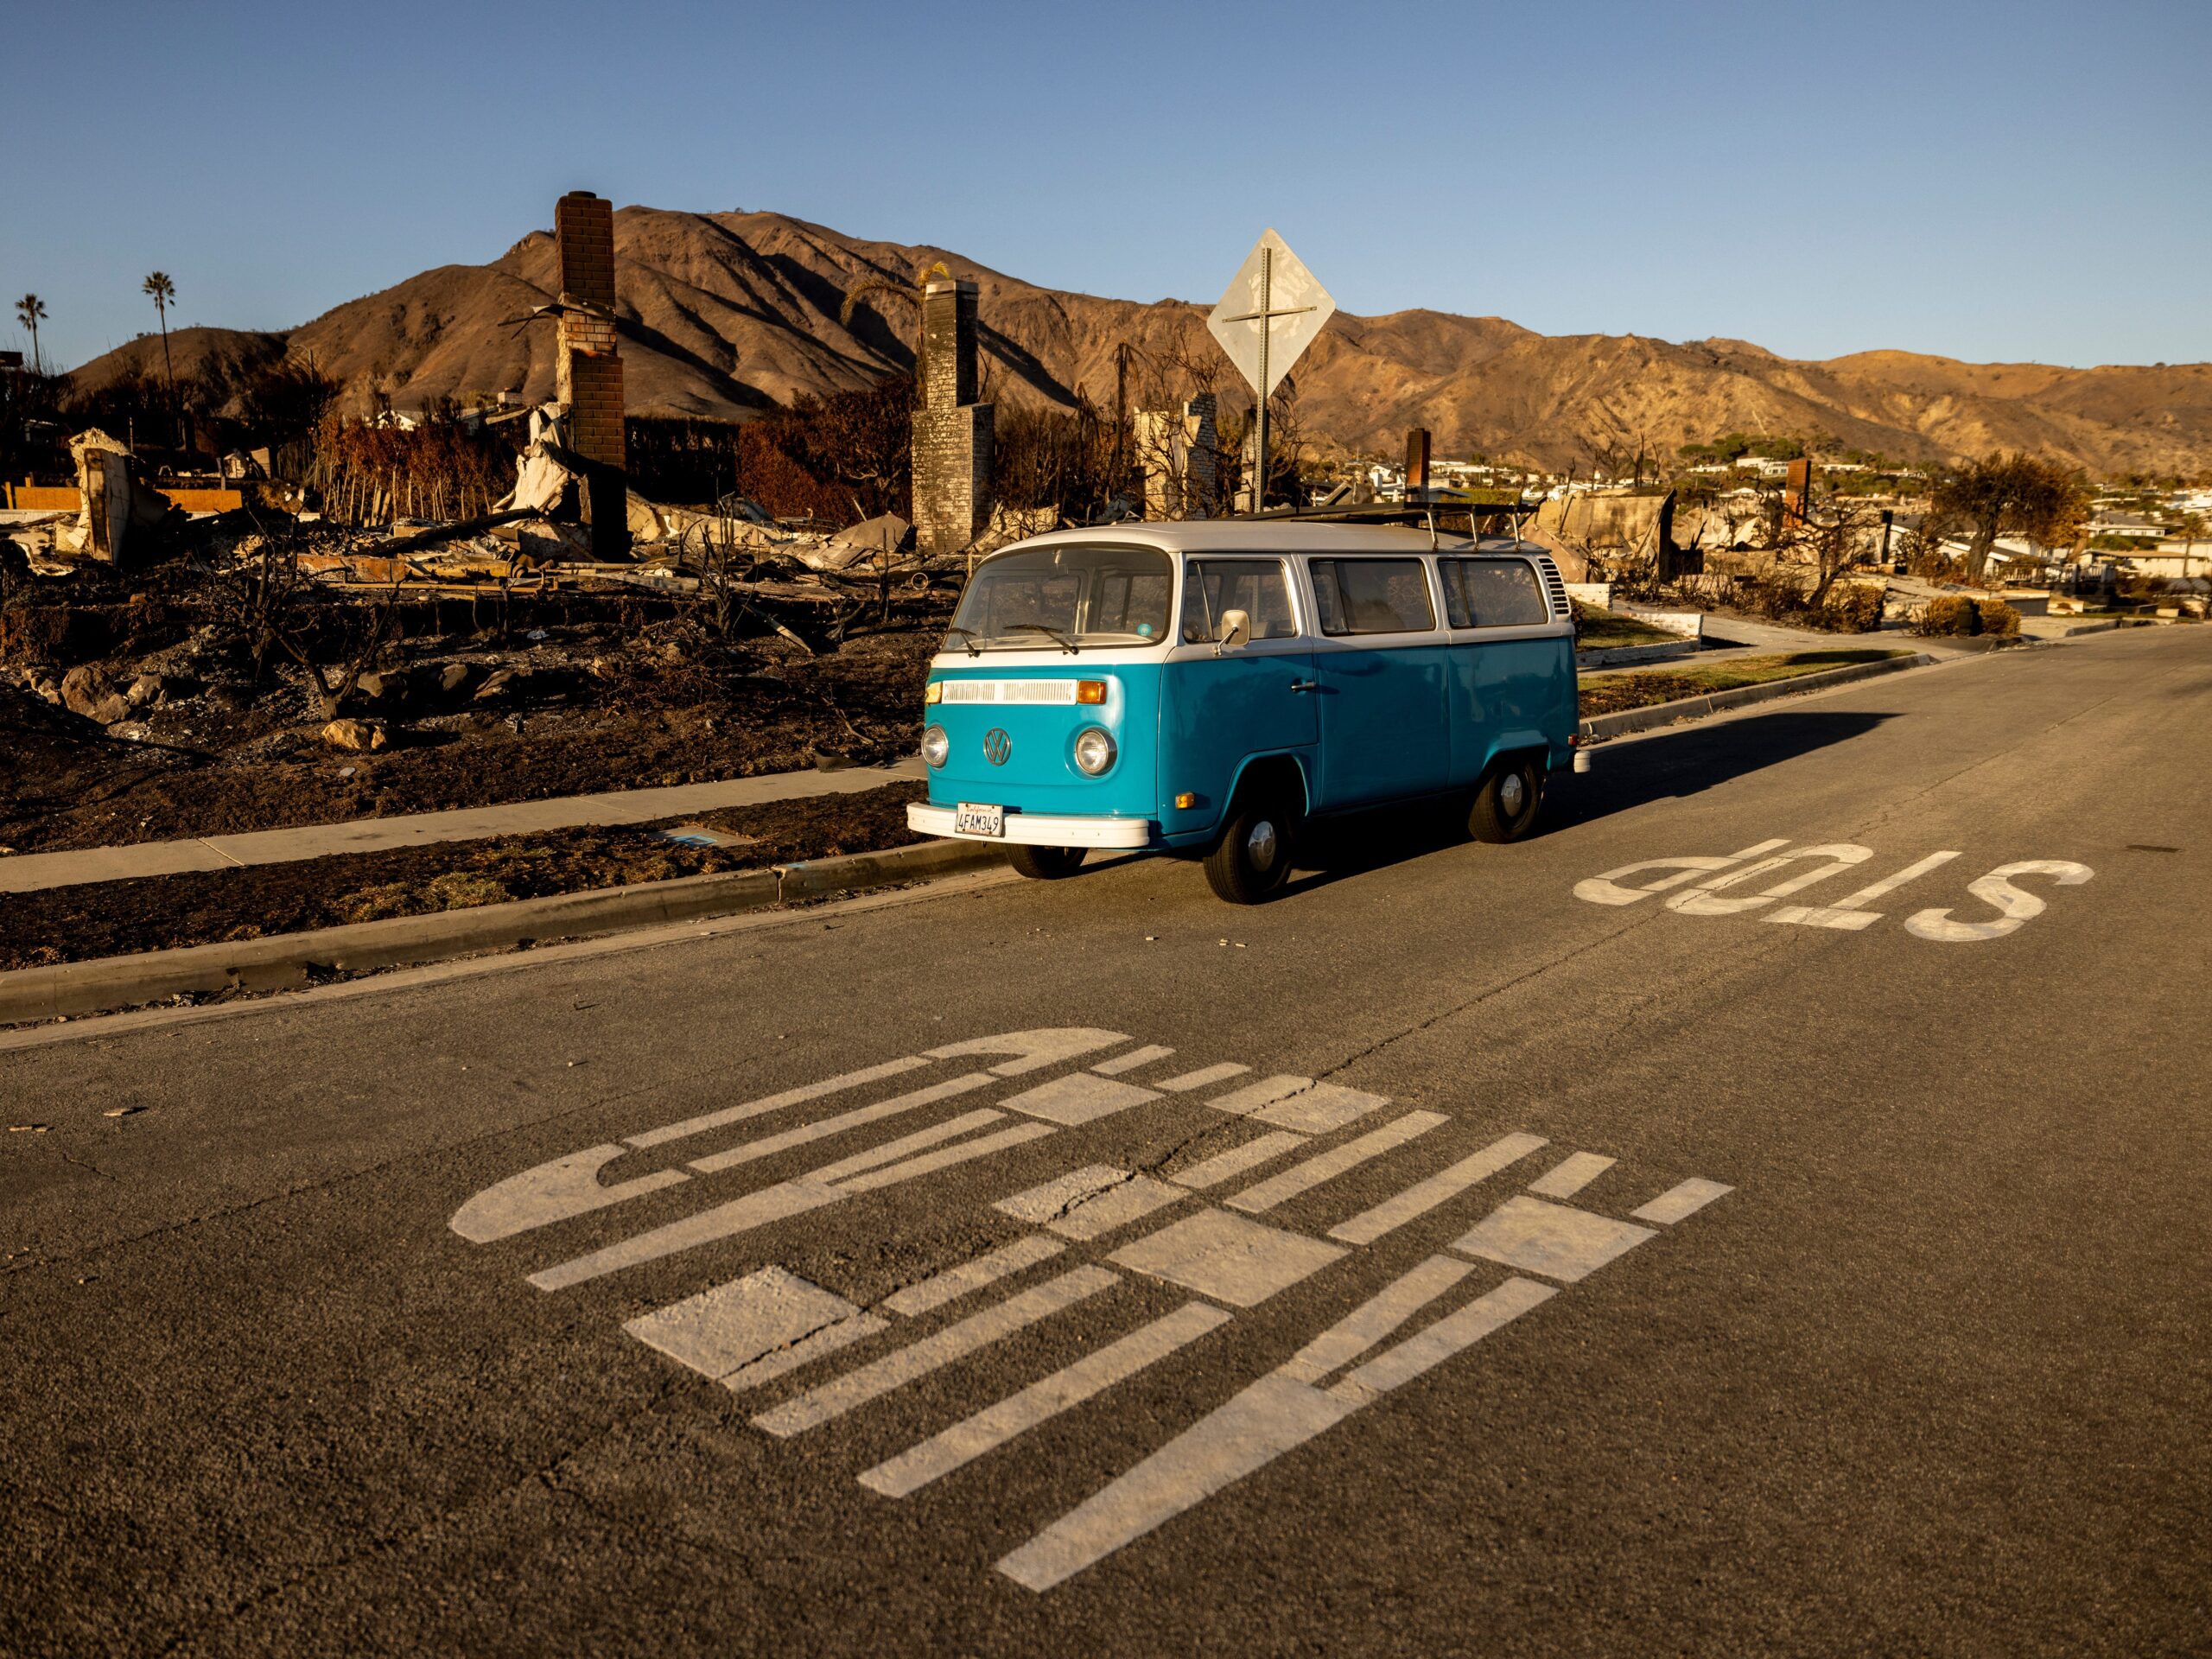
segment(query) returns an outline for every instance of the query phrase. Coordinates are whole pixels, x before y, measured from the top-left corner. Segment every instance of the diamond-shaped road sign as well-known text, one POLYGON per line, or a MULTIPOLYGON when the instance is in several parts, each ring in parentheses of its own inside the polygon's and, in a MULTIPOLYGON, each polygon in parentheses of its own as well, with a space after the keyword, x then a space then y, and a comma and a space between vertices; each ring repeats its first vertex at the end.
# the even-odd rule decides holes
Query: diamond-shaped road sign
POLYGON ((1335 302, 1273 228, 1264 232, 1208 320, 1208 327, 1243 377, 1263 397, 1271 394, 1336 309, 1335 302))

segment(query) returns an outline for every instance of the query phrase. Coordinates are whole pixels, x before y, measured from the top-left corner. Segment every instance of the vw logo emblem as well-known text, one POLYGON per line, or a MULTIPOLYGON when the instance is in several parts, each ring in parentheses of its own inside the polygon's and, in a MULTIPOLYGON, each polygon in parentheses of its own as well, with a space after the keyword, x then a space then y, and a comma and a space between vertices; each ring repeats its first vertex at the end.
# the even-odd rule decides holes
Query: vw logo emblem
POLYGON ((1003 728, 994 728, 987 733, 982 741, 982 749, 986 759, 992 766, 1004 765, 1011 753, 1011 741, 1003 728))

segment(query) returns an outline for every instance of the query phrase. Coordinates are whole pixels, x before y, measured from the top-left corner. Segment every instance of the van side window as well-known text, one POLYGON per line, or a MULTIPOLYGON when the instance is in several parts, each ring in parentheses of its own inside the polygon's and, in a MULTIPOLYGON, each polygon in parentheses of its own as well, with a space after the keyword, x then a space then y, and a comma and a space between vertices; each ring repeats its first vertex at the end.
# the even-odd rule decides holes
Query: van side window
POLYGON ((1321 632, 1329 635, 1353 635, 1430 631, 1435 626, 1434 613, 1421 562, 1417 559, 1373 559, 1340 560, 1319 558, 1310 561, 1321 632))
POLYGON ((1290 605, 1286 575, 1280 561, 1265 559, 1227 560, 1191 560, 1186 566, 1180 637, 1185 643, 1208 643, 1218 639, 1222 616, 1230 609, 1242 609, 1249 614, 1252 640, 1294 637, 1298 632, 1290 605))
POLYGON ((1548 605, 1533 568, 1520 560, 1446 560, 1440 561, 1450 625, 1456 628, 1539 626, 1551 621, 1548 605))

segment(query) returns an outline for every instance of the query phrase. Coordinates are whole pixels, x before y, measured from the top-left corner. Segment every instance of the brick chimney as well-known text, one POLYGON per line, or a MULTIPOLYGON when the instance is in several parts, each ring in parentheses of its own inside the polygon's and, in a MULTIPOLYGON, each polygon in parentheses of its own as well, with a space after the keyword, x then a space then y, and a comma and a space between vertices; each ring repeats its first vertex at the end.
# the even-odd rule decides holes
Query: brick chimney
POLYGON ((614 318, 615 275, 611 202, 586 191, 566 194, 556 205, 556 239, 561 290, 556 396, 568 406, 567 446, 588 461, 583 490, 586 521, 592 526, 594 551, 605 556, 626 552, 629 544, 626 502, 624 379, 614 318))
POLYGON ((1427 429, 1415 427, 1407 431, 1405 454, 1405 488, 1407 501, 1419 501, 1430 487, 1431 434, 1427 429))

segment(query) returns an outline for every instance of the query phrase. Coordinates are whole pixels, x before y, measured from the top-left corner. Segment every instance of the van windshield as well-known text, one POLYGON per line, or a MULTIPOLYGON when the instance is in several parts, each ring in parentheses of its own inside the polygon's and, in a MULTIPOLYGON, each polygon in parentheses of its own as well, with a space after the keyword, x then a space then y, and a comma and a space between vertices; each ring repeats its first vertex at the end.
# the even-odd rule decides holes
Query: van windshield
POLYGON ((978 569, 959 603, 944 648, 984 650, 1077 648, 1086 645, 1148 646, 1163 644, 1167 635, 1173 569, 1168 554, 1154 549, 1076 544, 1019 550, 991 558, 978 569))

